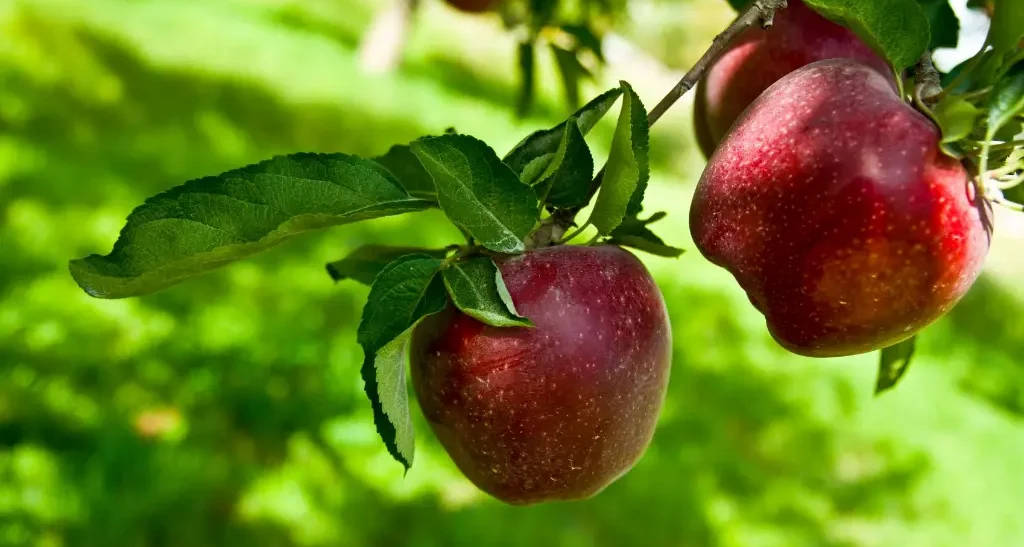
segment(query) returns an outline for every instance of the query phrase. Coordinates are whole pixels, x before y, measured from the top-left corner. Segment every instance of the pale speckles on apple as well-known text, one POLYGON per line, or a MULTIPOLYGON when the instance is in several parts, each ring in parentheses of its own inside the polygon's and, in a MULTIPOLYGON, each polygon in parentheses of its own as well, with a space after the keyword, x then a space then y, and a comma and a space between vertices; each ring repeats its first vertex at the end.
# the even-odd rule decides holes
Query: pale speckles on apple
POLYGON ((595 494, 633 465, 650 441, 667 383, 671 338, 664 302, 652 279, 637 259, 617 246, 578 247, 565 246, 532 251, 498 263, 516 308, 534 322, 535 328, 492 328, 456 311, 427 325, 427 348, 413 354, 413 381, 422 410, 438 437, 461 470, 479 487, 506 502, 522 504, 554 499, 578 499, 595 494))
POLYGON ((798 353, 820 356, 853 354, 872 350, 906 338, 907 327, 916 332, 942 315, 964 294, 979 273, 989 244, 979 204, 972 202, 966 169, 938 151, 938 129, 925 117, 900 100, 883 74, 851 60, 816 62, 780 80, 753 103, 711 159, 699 183, 691 209, 690 226, 697 247, 709 260, 728 269, 767 319, 769 330, 782 345, 798 353))

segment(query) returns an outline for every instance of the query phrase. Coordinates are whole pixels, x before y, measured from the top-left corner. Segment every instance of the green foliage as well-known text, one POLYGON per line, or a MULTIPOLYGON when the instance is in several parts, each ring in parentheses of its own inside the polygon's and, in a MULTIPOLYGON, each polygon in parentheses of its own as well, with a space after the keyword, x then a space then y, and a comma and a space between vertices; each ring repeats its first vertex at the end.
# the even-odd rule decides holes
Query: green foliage
POLYGON ((1009 69, 1005 75, 994 85, 988 101, 988 116, 987 139, 992 140, 997 132, 1012 121, 1024 111, 1024 60, 1009 69))
POLYGON ((917 0, 928 19, 931 39, 927 49, 932 50, 938 48, 955 48, 958 43, 960 28, 959 21, 948 0, 917 0))
POLYGON ((884 349, 880 352, 878 376, 877 377, 875 393, 879 394, 893 388, 905 374, 915 353, 916 335, 902 342, 884 349))
POLYGON ((592 79, 593 76, 580 61, 576 52, 552 44, 550 47, 561 77, 567 104, 574 109, 580 107, 580 82, 584 79, 592 79))
POLYGON ((648 225, 664 218, 667 213, 659 212, 644 220, 635 217, 627 218, 611 232, 610 243, 633 248, 658 256, 674 258, 683 254, 683 250, 665 244, 663 240, 651 231, 648 225))
POLYGON ((955 157, 961 156, 954 147, 947 146, 968 137, 974 130, 977 121, 983 113, 971 103, 956 95, 946 95, 932 110, 933 117, 940 127, 942 134, 942 143, 944 151, 949 155, 955 157))
POLYGON ((992 18, 992 22, 986 42, 993 47, 994 56, 999 58, 1017 48, 1018 43, 1024 36, 1024 4, 1018 0, 995 0, 995 8, 992 18))
POLYGON ((443 280, 454 305, 464 313, 486 324, 498 327, 532 326, 532 322, 518 314, 498 269, 489 257, 479 257, 460 262, 454 262, 443 270, 443 280))
MULTIPOLYGON (((377 437, 358 373, 363 357, 354 340, 365 289, 355 283, 331 284, 321 265, 363 245, 395 242, 440 249, 460 236, 438 210, 361 222, 300 239, 156 295, 117 301, 91 300, 67 278, 67 259, 111 245, 126 214, 146 197, 187 180, 295 150, 347 151, 367 158, 455 123, 497 147, 510 145, 539 124, 554 125, 561 116, 539 98, 533 119, 518 122, 508 112, 516 90, 502 48, 475 49, 480 40, 497 40, 490 20, 439 20, 427 9, 403 71, 388 79, 359 74, 354 46, 380 1, 203 2, 94 0, 67 11, 64 1, 38 0, 0 10, 4 45, 0 60, 0 250, 0 544, 99 547, 127 545, 286 547, 595 545, 888 545, 940 547, 1024 545, 1018 501, 1024 478, 1013 472, 1024 449, 1024 387, 1022 311, 1013 229, 998 230, 990 268, 964 301, 921 337, 914 372, 886 397, 869 400, 873 355, 815 362, 779 350, 729 274, 693 256, 679 261, 641 256, 666 296, 674 340, 672 380, 652 448, 631 472, 594 499, 525 509, 499 505, 472 488, 429 433, 417 438, 416 465, 404 478, 377 437)), ((679 129, 668 118, 652 142, 650 203, 673 204, 656 230, 670 240, 685 242, 688 199, 702 164, 679 160, 679 129)), ((698 20, 721 18, 722 2, 694 2, 685 7, 698 20)), ((596 155, 611 139, 602 127, 588 135, 596 155)), ((664 91, 662 81, 633 81, 644 96, 664 91)), ((413 407, 413 424, 426 432, 424 417, 413 407)), ((715 32, 694 24, 692 34, 715 32)))
POLYGON ((423 248, 380 245, 364 245, 349 253, 345 258, 328 264, 327 269, 330 276, 336 281, 351 279, 368 286, 372 284, 377 274, 389 264, 404 256, 415 254, 423 254, 437 259, 444 258, 446 253, 442 250, 432 250, 423 248))
POLYGON ((437 203, 437 193, 431 176, 422 166, 408 145, 393 145, 386 154, 372 159, 389 170, 412 197, 437 203))
POLYGON ((537 214, 537 199, 533 189, 520 181, 518 176, 504 164, 487 144, 473 137, 462 135, 446 135, 421 139, 412 144, 412 150, 432 177, 438 192, 438 200, 449 219, 491 251, 506 253, 517 253, 525 250, 523 239, 535 225, 537 214))
POLYGON ((374 279, 358 329, 358 341, 364 351, 364 360, 361 372, 373 410, 375 424, 391 455, 408 469, 412 465, 414 449, 414 437, 405 378, 408 344, 413 329, 423 317, 443 310, 447 303, 444 285, 438 275, 443 261, 426 255, 409 255, 398 259, 387 266, 374 279))
POLYGON ((70 270, 78 284, 91 295, 104 298, 119 298, 150 293, 263 250, 302 233, 331 226, 424 209, 429 206, 428 202, 412 198, 389 173, 372 162, 344 154, 296 154, 276 158, 218 175, 194 180, 149 199, 130 215, 112 252, 105 256, 94 255, 70 262, 70 270))
POLYGON ((806 4, 825 16, 851 29, 863 40, 883 56, 898 72, 914 64, 929 45, 931 38, 928 19, 921 5, 916 0, 805 0, 806 4))
MULTIPOLYGON (((564 134, 565 121, 549 129, 540 130, 530 134, 521 141, 501 160, 526 181, 529 178, 523 175, 529 170, 538 174, 543 172, 560 145, 564 134)), ((573 114, 570 118, 576 118, 581 134, 585 137, 614 104, 623 91, 619 86, 594 98, 573 114)))
POLYGON ((558 148, 549 162, 545 170, 534 184, 541 201, 556 207, 568 208, 585 206, 590 198, 589 192, 594 171, 594 161, 575 117, 571 117, 566 123, 564 133, 558 148))
POLYGON ((517 66, 520 83, 517 112, 520 117, 526 116, 533 105, 536 85, 536 46, 533 40, 525 41, 520 43, 517 50, 518 59, 517 66))
POLYGON ((604 172, 601 188, 589 221, 604 235, 608 235, 619 225, 626 214, 639 212, 639 207, 650 172, 647 153, 648 143, 648 130, 647 113, 638 96, 626 82, 621 82, 625 94, 609 156, 604 172))

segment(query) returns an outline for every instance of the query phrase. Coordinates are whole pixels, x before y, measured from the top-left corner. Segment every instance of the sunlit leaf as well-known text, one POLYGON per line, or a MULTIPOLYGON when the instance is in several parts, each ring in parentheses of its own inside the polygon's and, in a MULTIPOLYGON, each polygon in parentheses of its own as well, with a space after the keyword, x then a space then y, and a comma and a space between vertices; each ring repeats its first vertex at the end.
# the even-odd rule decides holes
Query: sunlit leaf
POLYGON ((987 133, 989 140, 1004 126, 1008 124, 1018 115, 1024 112, 1024 60, 1013 66, 994 86, 989 96, 988 107, 988 124, 987 133))
POLYGON ((648 161, 649 131, 646 111, 640 99, 625 81, 621 82, 625 94, 600 189, 590 220, 602 235, 608 235, 619 225, 627 214, 635 214, 639 211, 650 170, 648 161))
POLYGON ((805 0, 806 4, 824 16, 850 29, 886 59, 899 71, 914 64, 928 47, 931 40, 928 19, 920 4, 915 0, 805 0))
POLYGON ((93 255, 70 262, 70 270, 77 283, 91 296, 103 298, 120 298, 151 293, 264 250, 302 233, 337 225, 425 209, 431 203, 411 197, 392 174, 375 162, 344 154, 320 154, 304 153, 279 157, 218 175, 194 180, 150 198, 130 214, 111 253, 105 256, 93 255))
POLYGON ((357 338, 364 351, 364 360, 361 371, 366 393, 371 403, 375 425, 390 454, 407 469, 412 465, 414 450, 414 435, 407 393, 405 367, 408 340, 417 323, 425 316, 442 311, 448 303, 444 283, 437 274, 442 264, 441 260, 424 255, 408 255, 386 266, 375 278, 362 314, 357 338))
POLYGON ((558 207, 583 207, 589 199, 594 167, 593 158, 574 117, 566 125, 562 141, 544 173, 539 178, 536 185, 538 195, 548 204, 558 207))
POLYGON ((489 257, 479 257, 462 262, 453 263, 443 270, 444 283, 455 306, 464 313, 486 324, 499 327, 533 326, 530 320, 519 315, 512 302, 499 270, 489 257))
POLYGON ((436 250, 413 247, 401 247, 382 245, 365 245, 348 254, 345 258, 328 264, 326 269, 334 281, 351 279, 366 285, 371 285, 378 273, 395 260, 401 257, 413 254, 423 254, 435 258, 443 258, 446 254, 444 250, 436 250))
POLYGON ((493 150, 484 141, 465 135, 445 135, 425 138, 412 143, 412 150, 432 177, 438 192, 438 202, 450 220, 470 234, 481 244, 493 251, 505 253, 517 253, 525 250, 523 239, 535 224, 538 216, 537 197, 532 187, 523 183, 509 167, 502 163, 493 150))
POLYGON ((412 197, 436 202, 436 190, 429 173, 425 170, 408 145, 395 145, 385 154, 373 159, 391 172, 412 197))
POLYGON ((905 374, 912 360, 915 350, 916 336, 882 350, 880 354, 879 368, 876 385, 876 394, 880 394, 894 387, 905 374))
MULTIPOLYGON (((508 165, 513 171, 522 176, 529 164, 539 173, 543 172, 546 167, 544 156, 549 160, 556 151, 562 139, 566 122, 562 122, 554 127, 544 130, 536 131, 525 138, 508 153, 502 161, 508 165)), ((586 136, 614 104, 622 92, 622 88, 618 87, 600 94, 570 116, 576 118, 581 134, 586 136)))

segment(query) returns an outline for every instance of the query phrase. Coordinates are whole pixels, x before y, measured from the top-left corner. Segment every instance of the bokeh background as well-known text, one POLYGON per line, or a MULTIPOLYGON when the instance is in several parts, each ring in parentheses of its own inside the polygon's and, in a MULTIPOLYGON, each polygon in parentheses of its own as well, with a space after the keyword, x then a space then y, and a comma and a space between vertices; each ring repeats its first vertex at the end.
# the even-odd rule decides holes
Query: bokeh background
MULTIPOLYGON (((689 198, 703 165, 690 131, 692 102, 685 98, 653 131, 648 203, 671 214, 658 228, 667 241, 691 250, 679 260, 643 257, 664 291, 676 339, 670 391, 652 447, 632 471, 592 500, 515 509, 487 498, 459 475, 418 414, 417 462, 406 477, 378 440, 362 390, 355 328, 367 288, 330 282, 323 265, 368 241, 442 245, 459 238, 436 212, 372 221, 316 234, 148 297, 115 301, 91 300, 66 272, 68 259, 109 250, 128 212, 147 196, 193 178, 291 151, 339 151, 367 155, 450 126, 480 136, 502 153, 533 129, 554 124, 568 113, 550 59, 541 54, 538 102, 529 119, 516 118, 515 41, 494 17, 469 17, 427 0, 409 37, 402 66, 388 74, 371 74, 359 66, 358 43, 385 0, 0 0, 0 545, 117 547, 483 545, 784 547, 827 546, 1010 547, 1024 545, 1024 338, 1020 218, 1001 213, 989 268, 962 304, 919 338, 920 355, 895 392, 873 397, 876 355, 826 360, 800 358, 781 351, 730 276, 693 252, 686 224, 689 198)), ((733 16, 724 0, 633 0, 606 43, 609 64, 584 94, 587 98, 625 78, 651 106, 733 16)), ((606 123, 589 140, 599 155, 607 149, 611 131, 606 123)))

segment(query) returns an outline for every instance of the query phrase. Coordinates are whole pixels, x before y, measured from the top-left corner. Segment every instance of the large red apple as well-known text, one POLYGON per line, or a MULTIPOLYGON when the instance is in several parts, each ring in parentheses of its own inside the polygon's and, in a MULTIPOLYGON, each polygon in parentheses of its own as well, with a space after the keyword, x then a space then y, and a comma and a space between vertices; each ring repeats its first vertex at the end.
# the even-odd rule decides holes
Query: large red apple
POLYGON ((961 163, 939 152, 939 132, 931 121, 899 98, 889 78, 864 64, 846 59, 813 63, 780 80, 753 103, 712 156, 698 184, 690 213, 690 226, 696 245, 704 256, 731 272, 766 319, 773 337, 788 350, 808 356, 840 356, 871 351, 903 341, 947 312, 965 293, 978 276, 989 246, 987 203, 978 197, 961 163))
POLYGON ((534 328, 494 328, 456 311, 440 315, 417 330, 411 366, 413 383, 420 405, 434 432, 461 471, 482 490, 507 503, 520 504, 587 498, 597 493, 633 466, 650 443, 668 383, 671 348, 670 325, 661 293, 639 259, 615 246, 559 246, 530 251, 502 261, 499 266, 517 311, 533 321, 534 328))
POLYGON ((788 7, 776 12, 773 25, 767 29, 756 26, 742 34, 713 65, 699 83, 696 90, 694 120, 698 143, 708 158, 742 112, 767 88, 784 76, 812 62, 835 58, 847 58, 860 60, 886 74, 893 73, 887 63, 875 53, 851 31, 822 17, 799 0, 789 0, 788 7))
POLYGON ((446 3, 458 10, 468 13, 483 13, 494 9, 501 0, 445 0, 446 3))

